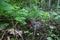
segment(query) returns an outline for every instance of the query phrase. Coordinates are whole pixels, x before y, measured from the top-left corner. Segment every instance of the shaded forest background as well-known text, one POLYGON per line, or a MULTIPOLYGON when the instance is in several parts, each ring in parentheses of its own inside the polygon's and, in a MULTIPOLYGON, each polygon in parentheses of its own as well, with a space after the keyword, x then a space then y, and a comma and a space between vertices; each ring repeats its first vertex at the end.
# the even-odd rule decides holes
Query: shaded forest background
POLYGON ((60 40, 60 0, 0 0, 0 40, 60 40))

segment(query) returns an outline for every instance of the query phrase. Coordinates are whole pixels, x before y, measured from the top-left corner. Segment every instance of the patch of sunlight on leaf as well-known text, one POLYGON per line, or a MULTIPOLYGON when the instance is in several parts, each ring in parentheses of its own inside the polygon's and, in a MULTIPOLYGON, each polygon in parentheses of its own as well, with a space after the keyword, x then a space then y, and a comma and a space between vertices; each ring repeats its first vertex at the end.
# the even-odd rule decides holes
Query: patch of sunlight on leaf
POLYGON ((47 40, 54 40, 50 37, 47 37, 47 40))
POLYGON ((53 15, 59 15, 55 12, 53 12, 53 15))
POLYGON ((14 8, 12 5, 7 3, 8 2, 0 1, 0 9, 1 9, 9 11, 13 10, 14 8))
POLYGON ((24 25, 27 24, 24 20, 26 19, 23 17, 16 17, 15 20, 20 22, 24 25))
POLYGON ((50 29, 54 29, 56 27, 54 26, 50 26, 49 25, 50 29))
POLYGON ((51 37, 55 37, 56 35, 55 34, 51 34, 51 37))
POLYGON ((29 31, 24 31, 24 33, 29 33, 29 31))

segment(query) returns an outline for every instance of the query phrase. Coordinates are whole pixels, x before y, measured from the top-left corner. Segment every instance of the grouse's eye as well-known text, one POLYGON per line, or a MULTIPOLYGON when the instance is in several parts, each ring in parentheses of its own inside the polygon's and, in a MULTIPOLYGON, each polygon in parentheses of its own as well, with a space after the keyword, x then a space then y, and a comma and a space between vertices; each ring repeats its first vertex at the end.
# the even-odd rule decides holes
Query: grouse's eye
POLYGON ((33 25, 35 25, 34 23, 33 25))

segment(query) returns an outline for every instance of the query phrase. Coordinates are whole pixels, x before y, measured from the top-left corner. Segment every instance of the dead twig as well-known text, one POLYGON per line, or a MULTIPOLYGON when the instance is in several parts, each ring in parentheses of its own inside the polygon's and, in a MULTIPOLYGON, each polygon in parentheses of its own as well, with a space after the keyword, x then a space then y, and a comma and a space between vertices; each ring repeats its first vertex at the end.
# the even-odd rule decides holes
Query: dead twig
POLYGON ((5 30, 0 40, 2 40, 6 32, 5 30))

